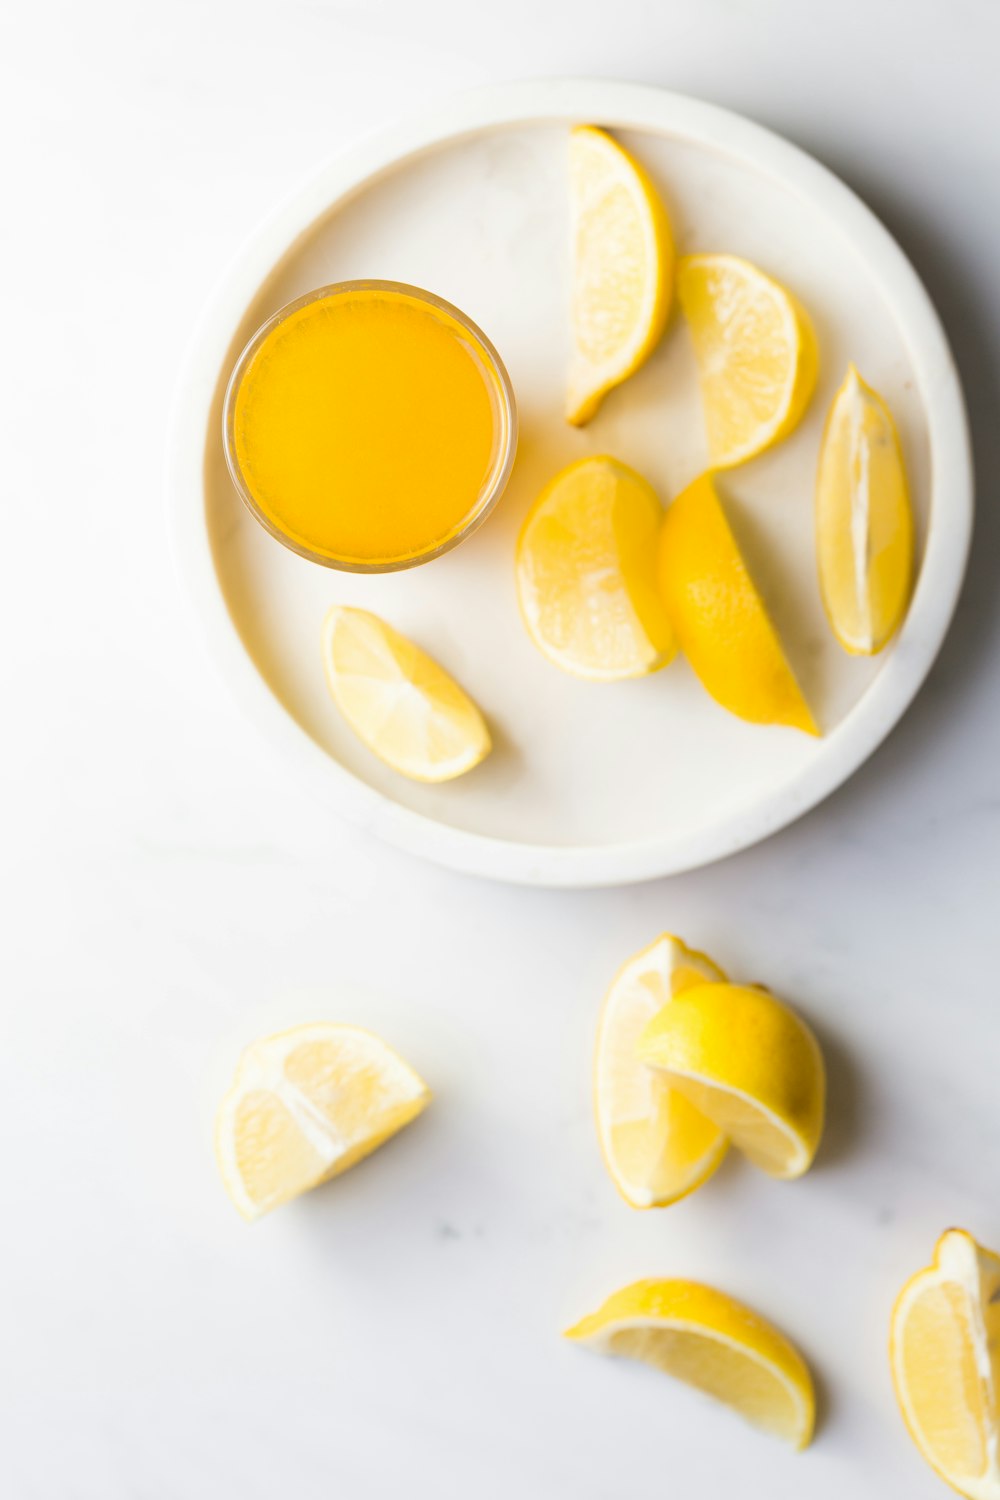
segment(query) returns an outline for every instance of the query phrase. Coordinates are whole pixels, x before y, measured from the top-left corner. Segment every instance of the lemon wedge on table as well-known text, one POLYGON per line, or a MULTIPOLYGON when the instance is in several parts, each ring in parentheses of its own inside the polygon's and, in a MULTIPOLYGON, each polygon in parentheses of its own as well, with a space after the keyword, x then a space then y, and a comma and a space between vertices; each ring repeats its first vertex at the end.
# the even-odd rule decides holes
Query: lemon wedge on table
POLYGON ((566 1336, 600 1353, 639 1360, 683 1381, 733 1408, 751 1423, 801 1450, 810 1443, 815 1419, 815 1396, 807 1365, 789 1340, 758 1314, 722 1292, 692 1280, 641 1280, 614 1293, 597 1311, 566 1331, 566 1336))
POLYGON ((595 1115, 601 1148, 610 1175, 626 1201, 636 1208, 663 1206, 681 1198, 705 1181, 722 1161, 728 1143, 718 1127, 636 1058, 636 1046, 647 1024, 676 995, 695 985, 725 981, 726 976, 707 956, 690 949, 676 937, 666 933, 632 958, 620 971, 605 998, 599 1022, 595 1054, 595 1115))
POLYGON ((949 1230, 937 1242, 933 1265, 911 1278, 898 1297, 891 1320, 890 1357, 893 1380, 904 1420, 920 1453, 939 1475, 968 1500, 1000 1500, 1000 1257, 980 1246, 965 1230, 949 1230))
POLYGON ((690 329, 700 373, 711 464, 714 468, 734 467, 768 448, 790 433, 801 418, 816 383, 818 350, 810 321, 794 296, 745 259, 725 254, 696 254, 681 258, 677 275, 678 298, 690 329))
POLYGON ((612 457, 585 457, 561 471, 541 493, 527 516, 517 544, 516 577, 521 613, 534 643, 549 660, 566 671, 595 681, 613 681, 645 675, 665 665, 675 653, 674 637, 656 582, 656 543, 663 512, 654 490, 638 473, 612 457))
POLYGON ((896 427, 889 407, 851 365, 832 405, 823 437, 816 492, 816 538, 822 597, 832 629, 843 648, 851 654, 872 655, 881 650, 896 631, 905 614, 912 586, 914 550, 914 525, 904 462, 896 427))
POLYGON ((348 1170, 419 1115, 431 1099, 425 1082, 389 1047, 375 1035, 357 1027, 331 1023, 304 1025, 257 1041, 242 1053, 233 1086, 217 1111, 216 1150, 223 1183, 239 1212, 251 1220, 348 1170))
POLYGON ((755 723, 787 725, 817 735, 817 727, 786 657, 775 628, 745 564, 714 487, 710 474, 699 477, 669 507, 660 537, 659 572, 663 598, 681 649, 709 693, 734 715, 755 723))
POLYGON ((348 606, 334 606, 327 614, 323 631, 323 658, 329 691, 349 724, 363 742, 391 768, 412 779, 433 783, 452 779, 476 767, 490 751, 491 741, 483 716, 469 697, 439 665, 415 644, 372 613, 348 606))
POLYGON ((822 1133, 825 1103, 825 1072, 821 1051, 811 1031, 791 1009, 762 988, 710 983, 685 990, 659 1011, 638 1040, 636 1057, 661 1072, 665 1082, 682 1094, 757 1166, 775 1177, 798 1178, 811 1166, 822 1133))
POLYGON ((572 312, 573 341, 566 415, 571 423, 582 425, 593 416, 606 392, 634 372, 650 354, 665 327, 672 292, 673 250, 669 221, 655 189, 642 167, 608 133, 588 125, 573 129, 570 139, 570 172, 573 224, 572 312))

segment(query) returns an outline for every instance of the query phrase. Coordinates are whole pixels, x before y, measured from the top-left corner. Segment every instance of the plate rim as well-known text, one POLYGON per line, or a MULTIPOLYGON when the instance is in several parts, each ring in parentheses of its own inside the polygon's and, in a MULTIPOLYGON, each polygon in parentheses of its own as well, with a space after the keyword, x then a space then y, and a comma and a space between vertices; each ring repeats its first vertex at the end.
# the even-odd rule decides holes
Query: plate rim
POLYGON ((211 655, 237 701, 284 762, 295 759, 319 796, 345 818, 400 848, 459 871, 524 884, 557 887, 613 886, 678 874, 715 862, 759 842, 795 821, 843 785, 888 736, 917 694, 942 646, 961 592, 972 534, 974 491, 971 443, 961 383, 942 323, 925 287, 899 244, 858 195, 816 158, 764 126, 705 100, 646 85, 589 79, 541 79, 462 90, 431 110, 368 133, 337 154, 283 199, 247 237, 216 284, 194 333, 170 415, 165 480, 173 560, 207 638, 211 655), (917 375, 928 428, 932 504, 921 568, 907 618, 876 678, 808 765, 767 797, 685 835, 586 845, 527 844, 457 828, 404 806, 362 781, 316 743, 275 697, 245 649, 220 588, 205 519, 204 470, 206 422, 223 361, 250 300, 296 240, 349 193, 429 149, 500 127, 564 119, 675 135, 761 167, 833 215, 861 254, 900 327, 917 375), (935 527, 933 498, 948 489, 949 524, 935 527))

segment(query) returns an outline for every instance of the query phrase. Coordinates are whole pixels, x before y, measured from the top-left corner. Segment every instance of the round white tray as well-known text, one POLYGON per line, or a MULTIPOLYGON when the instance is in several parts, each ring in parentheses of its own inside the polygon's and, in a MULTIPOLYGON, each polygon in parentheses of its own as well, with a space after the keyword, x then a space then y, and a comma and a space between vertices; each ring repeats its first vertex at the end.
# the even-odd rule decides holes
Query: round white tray
POLYGON ((909 262, 870 211, 835 177, 795 147, 744 119, 706 104, 646 87, 560 79, 472 92, 351 148, 284 203, 245 245, 212 301, 183 379, 172 430, 167 482, 178 556, 225 678, 293 775, 337 811, 398 845, 463 870, 524 882, 578 886, 632 881, 690 869, 747 846, 794 820, 848 778, 889 732, 918 690, 941 644, 959 595, 972 525, 972 470, 961 389, 937 315, 909 262), (818 391, 803 425, 780 448, 719 480, 728 510, 824 731, 823 739, 740 723, 713 704, 681 659, 650 679, 617 685, 591 685, 561 674, 535 651, 520 624, 513 583, 513 542, 530 501, 558 467, 587 452, 611 452, 644 472, 666 502, 705 465, 704 436, 692 354, 679 318, 648 365, 608 399, 590 426, 575 432, 561 417, 568 324, 567 127, 584 121, 613 128, 651 171, 669 207, 679 250, 727 250, 750 257, 793 289, 813 314, 823 359, 818 391), (460 305, 496 342, 517 390, 522 439, 512 482, 488 524, 455 552, 412 572, 371 578, 334 573, 300 559, 271 539, 242 506, 227 475, 221 444, 221 398, 231 366, 251 332, 277 307, 317 285, 362 276, 418 283, 460 305), (844 656, 822 617, 813 555, 812 491, 822 419, 849 360, 888 398, 901 429, 918 514, 919 574, 911 610, 896 642, 872 663, 844 656), (437 656, 478 699, 494 727, 495 753, 470 776, 437 788, 411 784, 379 764, 350 733, 327 696, 319 652, 321 619, 332 601, 361 604, 382 614, 437 656))

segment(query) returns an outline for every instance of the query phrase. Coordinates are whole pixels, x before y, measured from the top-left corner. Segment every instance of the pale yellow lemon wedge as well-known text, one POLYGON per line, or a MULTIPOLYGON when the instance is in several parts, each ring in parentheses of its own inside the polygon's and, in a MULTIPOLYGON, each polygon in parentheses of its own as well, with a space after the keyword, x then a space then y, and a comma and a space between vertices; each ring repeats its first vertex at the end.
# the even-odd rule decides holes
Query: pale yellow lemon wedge
POLYGON ((722 1161, 728 1143, 719 1129, 635 1056, 636 1046, 648 1022, 677 994, 694 985, 725 981, 726 976, 707 956, 690 949, 677 938, 667 933, 630 959, 613 981, 603 1004, 597 1032, 594 1079, 595 1115, 601 1149, 610 1175, 625 1200, 636 1208, 663 1206, 681 1198, 705 1181, 722 1161))
POLYGON ((516 549, 516 578, 520 608, 532 641, 549 660, 567 672, 596 681, 613 681, 645 675, 665 665, 675 653, 674 637, 656 582, 656 545, 663 513, 655 492, 640 475, 612 457, 584 457, 558 473, 539 496, 525 520, 516 549))
POLYGON ((754 1425, 802 1450, 812 1438, 815 1418, 814 1388, 807 1365, 789 1340, 762 1317, 724 1293, 697 1282, 671 1279, 639 1281, 616 1292, 595 1312, 568 1330, 566 1336, 600 1353, 639 1360, 681 1380, 731 1407, 754 1425))
POLYGON ((790 433, 802 416, 817 380, 817 346, 812 327, 804 310, 787 290, 746 260, 727 254, 694 254, 680 259, 677 275, 678 298, 691 332, 700 375, 712 468, 732 467, 754 457, 790 433))
POLYGON ((646 1027, 635 1049, 638 1059, 661 1072, 665 1082, 684 1095, 695 1108, 710 1119, 757 1167, 778 1178, 800 1177, 812 1164, 822 1133, 825 1103, 825 1072, 821 1051, 811 1031, 790 1008, 762 988, 710 983, 685 990, 664 1006, 646 1027))
POLYGON ((370 1032, 348 1025, 317 1022, 258 1040, 242 1053, 232 1088, 221 1103, 216 1120, 216 1152, 224 1185, 241 1215, 251 1220, 346 1171, 389 1139, 423 1111, 432 1097, 425 1083, 390 1047, 370 1032))
POLYGON ((937 1242, 933 1265, 912 1277, 903 1288, 892 1312, 890 1340, 890 1363, 897 1396, 906 1425, 920 1453, 942 1478, 969 1500, 1000 1500, 1000 1257, 983 1248, 964 1230, 949 1230, 937 1242))
POLYGON ((660 537, 659 574, 663 599, 681 649, 708 692, 730 712, 750 722, 790 726, 815 735, 819 732, 729 525, 709 474, 694 481, 669 507, 660 537))
POLYGON ((329 610, 323 627, 323 658, 329 690, 346 721, 369 749, 393 769, 414 780, 434 783, 456 778, 478 765, 490 751, 491 741, 483 716, 469 697, 447 673, 420 648, 371 612, 337 605, 329 610))
POLYGON ((608 133, 588 125, 573 129, 570 139, 570 171, 573 245, 572 304, 573 345, 568 382, 567 419, 581 425, 593 416, 606 392, 632 374, 652 352, 665 326, 672 292, 673 248, 669 221, 655 189, 642 167, 608 133))
POLYGON ((914 551, 914 524, 902 451, 891 411, 880 395, 863 381, 852 364, 828 414, 822 445, 816 491, 816 536, 822 599, 833 631, 843 648, 851 654, 872 655, 880 651, 897 630, 905 614, 912 586, 914 551))

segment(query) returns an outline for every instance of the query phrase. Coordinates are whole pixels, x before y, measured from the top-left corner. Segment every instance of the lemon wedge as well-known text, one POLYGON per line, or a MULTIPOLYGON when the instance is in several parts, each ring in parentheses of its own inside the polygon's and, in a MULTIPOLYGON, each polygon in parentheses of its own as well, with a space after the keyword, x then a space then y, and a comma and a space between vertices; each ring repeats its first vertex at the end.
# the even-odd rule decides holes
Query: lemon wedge
POLYGON ((570 174, 573 228, 572 318, 573 342, 567 401, 567 419, 578 426, 590 421, 606 392, 632 374, 651 353, 665 326, 672 291, 673 249, 669 221, 650 179, 638 163, 608 133, 588 125, 573 129, 570 139, 570 174))
POLYGON ((811 1166, 822 1133, 825 1101, 825 1073, 821 1051, 811 1031, 793 1011, 761 987, 709 984, 684 990, 660 1010, 641 1035, 635 1052, 639 1060, 661 1071, 665 1081, 718 1127, 757 1167, 778 1178, 798 1178, 811 1166))
POLYGON ((524 523, 517 546, 516 579, 522 615, 534 643, 549 660, 566 671, 595 681, 613 681, 645 675, 665 665, 675 653, 674 636, 656 584, 656 543, 663 512, 654 491, 640 475, 612 457, 584 457, 556 475, 535 502, 524 523))
POLYGON ((595 1312, 568 1330, 566 1336, 600 1353, 639 1360, 681 1380, 731 1407, 753 1424, 801 1450, 809 1444, 815 1422, 815 1397, 809 1369, 791 1342, 762 1317, 724 1293, 694 1281, 669 1279, 639 1281, 616 1292, 595 1312))
POLYGON ((335 606, 327 614, 323 631, 323 658, 329 690, 344 717, 361 740, 391 768, 414 780, 439 783, 460 776, 480 763, 492 748, 489 733, 481 712, 454 680, 416 645, 375 615, 353 607, 335 606))
POLYGON ((787 725, 815 735, 818 731, 766 609, 742 557, 709 474, 697 478, 669 507, 660 537, 659 574, 664 601, 680 647, 708 692, 731 713, 754 723, 787 725))
POLYGON ((728 1142, 717 1127, 645 1065, 636 1060, 635 1049, 647 1024, 675 995, 694 985, 725 981, 726 975, 705 955, 692 950, 675 937, 667 933, 632 958, 617 975, 606 996, 599 1021, 595 1055, 595 1114, 600 1144, 609 1173, 625 1200, 636 1208, 662 1207, 686 1195, 706 1180, 721 1162, 728 1142))
POLYGON ((969 1500, 1000 1500, 1000 1258, 980 1245, 964 1230, 949 1230, 937 1242, 933 1265, 910 1278, 897 1300, 891 1320, 890 1363, 897 1396, 906 1425, 921 1454, 942 1478, 969 1500))
POLYGON ((892 413, 880 395, 864 382, 852 364, 832 404, 823 437, 816 493, 816 534, 822 598, 832 629, 843 648, 851 654, 872 655, 880 651, 897 630, 905 614, 913 582, 914 526, 903 456, 892 413))
POLYGON ((690 329, 699 368, 712 468, 732 467, 751 458, 789 434, 801 418, 816 383, 817 345, 809 319, 792 294, 746 260, 727 254, 696 254, 681 258, 677 274, 678 298, 690 329))
POLYGON ((349 1169, 422 1113, 431 1096, 423 1080, 379 1037, 354 1026, 316 1022, 256 1041, 242 1053, 232 1088, 221 1103, 216 1120, 216 1151, 224 1186, 241 1214, 250 1221, 349 1169))

